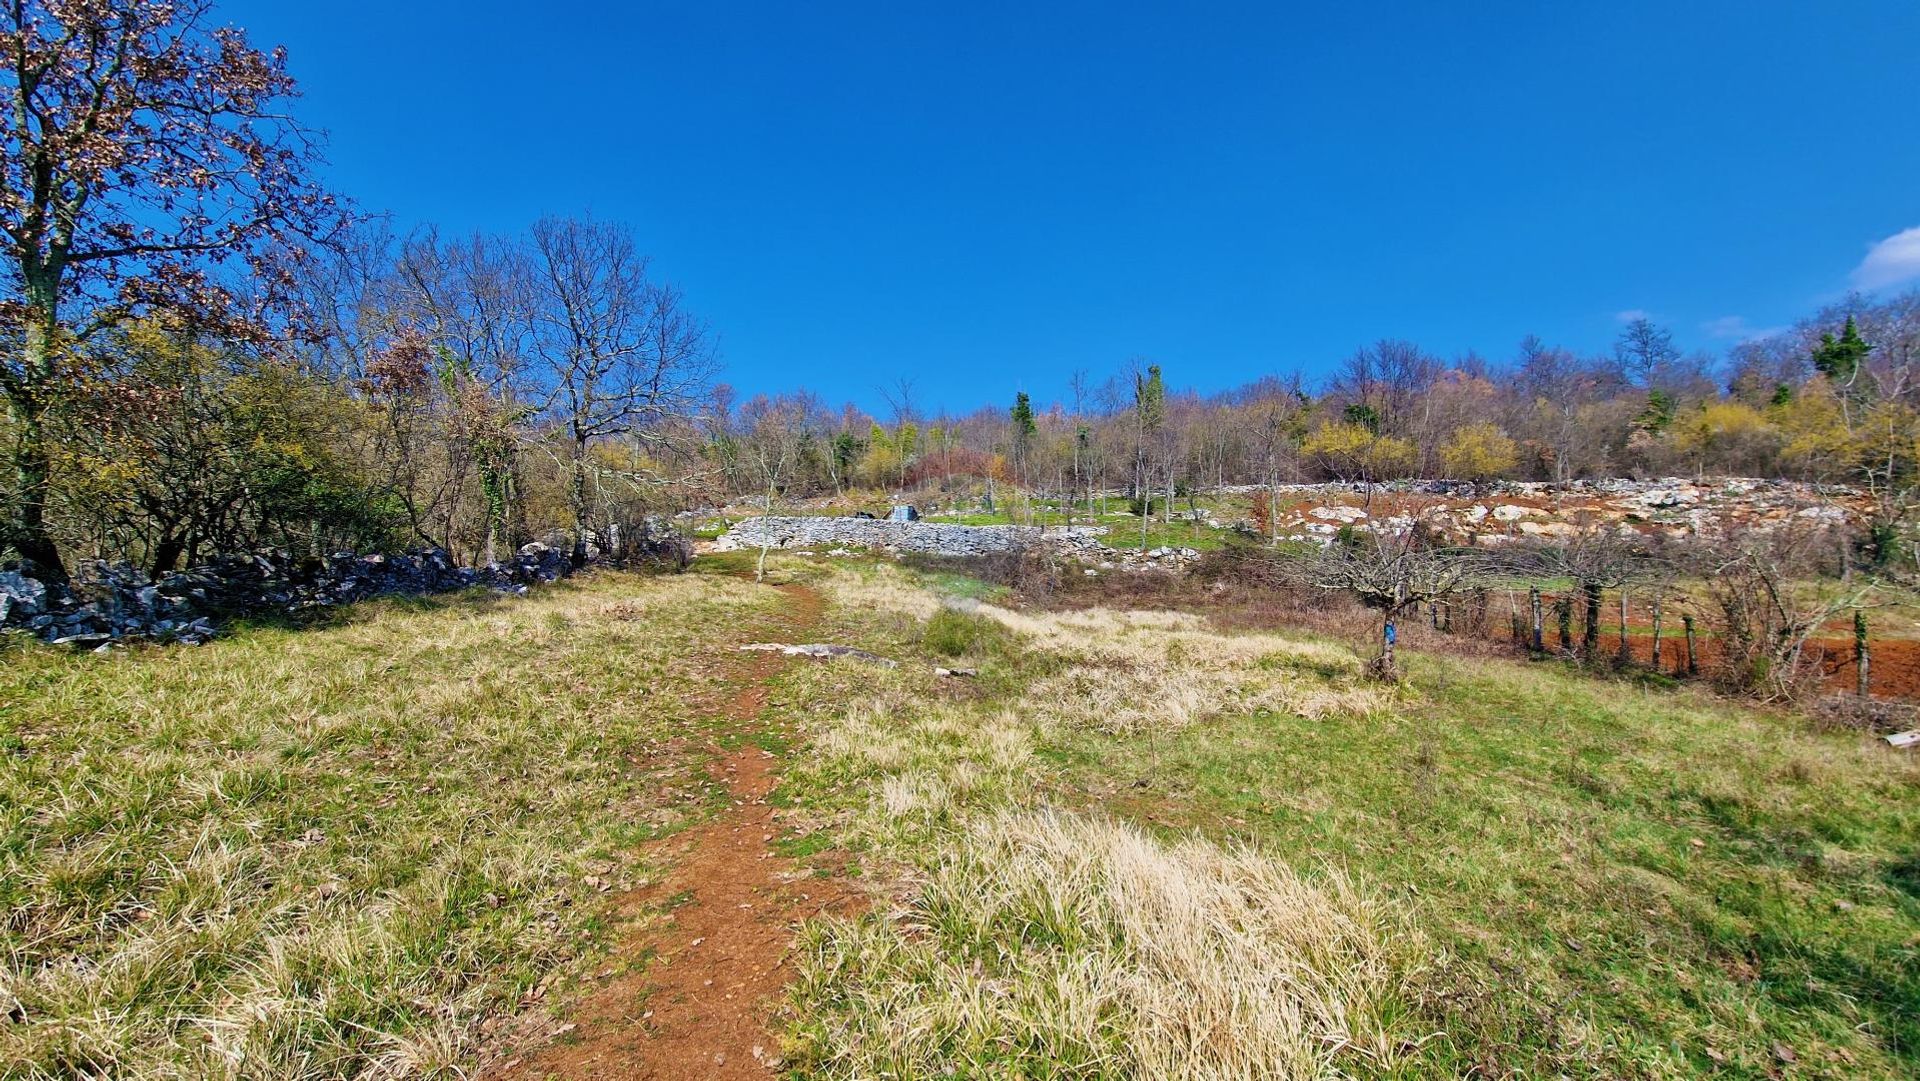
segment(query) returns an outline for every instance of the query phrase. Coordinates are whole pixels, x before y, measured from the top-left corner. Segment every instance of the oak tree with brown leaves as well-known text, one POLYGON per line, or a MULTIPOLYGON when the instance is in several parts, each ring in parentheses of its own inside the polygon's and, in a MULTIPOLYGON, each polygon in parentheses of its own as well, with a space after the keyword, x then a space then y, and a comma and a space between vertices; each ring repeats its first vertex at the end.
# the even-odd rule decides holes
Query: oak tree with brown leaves
POLYGON ((196 0, 12 0, 0 6, 0 82, 7 99, 0 117, 0 253, 8 288, 0 304, 0 378, 9 410, 11 489, 1 539, 42 576, 65 578, 64 563, 47 527, 52 410, 82 378, 82 347, 99 333, 134 318, 165 313, 240 336, 264 336, 268 306, 287 292, 293 268, 343 220, 339 205, 310 178, 317 151, 315 137, 280 109, 297 92, 281 50, 260 51, 237 29, 212 25, 209 3, 196 0), (222 283, 245 279, 244 291, 222 283))

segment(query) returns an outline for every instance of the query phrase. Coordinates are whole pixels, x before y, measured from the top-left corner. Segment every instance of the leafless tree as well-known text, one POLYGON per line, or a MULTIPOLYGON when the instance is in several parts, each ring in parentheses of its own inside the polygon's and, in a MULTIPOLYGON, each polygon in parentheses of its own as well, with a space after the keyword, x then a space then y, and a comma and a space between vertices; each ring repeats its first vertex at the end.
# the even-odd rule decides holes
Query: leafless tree
POLYGON ((815 436, 809 423, 813 413, 806 398, 800 396, 769 398, 763 396, 750 402, 742 409, 742 420, 748 432, 746 456, 756 473, 762 488, 762 542, 755 569, 755 582, 763 581, 772 534, 765 527, 783 486, 789 482, 804 445, 815 436))
POLYGON ((1398 618, 1421 603, 1432 605, 1481 584, 1490 568, 1484 553, 1477 550, 1438 546, 1416 512, 1413 528, 1397 533, 1368 532, 1349 543, 1335 543, 1316 556, 1290 565, 1298 584, 1349 592, 1367 607, 1381 613, 1380 650, 1370 669, 1380 679, 1397 680, 1399 675, 1395 653, 1398 618))
POLYGON ((1807 690, 1816 677, 1806 653, 1809 640, 1827 622, 1844 613, 1873 606, 1877 586, 1864 580, 1836 589, 1823 589, 1805 580, 1809 569, 1832 544, 1817 528, 1793 527, 1770 532, 1750 533, 1727 540, 1705 552, 1702 564, 1708 594, 1717 611, 1718 633, 1722 649, 1719 679, 1732 688, 1759 693, 1769 699, 1789 699, 1807 690))
POLYGON ((534 225, 531 243, 530 347, 538 378, 547 388, 546 411, 562 434, 568 462, 568 498, 574 521, 573 562, 584 566, 593 525, 593 489, 597 476, 588 451, 595 442, 621 437, 635 438, 659 448, 670 422, 693 416, 705 400, 705 389, 715 369, 716 349, 706 325, 685 309, 678 289, 649 278, 648 263, 626 227, 580 218, 546 218, 534 225))

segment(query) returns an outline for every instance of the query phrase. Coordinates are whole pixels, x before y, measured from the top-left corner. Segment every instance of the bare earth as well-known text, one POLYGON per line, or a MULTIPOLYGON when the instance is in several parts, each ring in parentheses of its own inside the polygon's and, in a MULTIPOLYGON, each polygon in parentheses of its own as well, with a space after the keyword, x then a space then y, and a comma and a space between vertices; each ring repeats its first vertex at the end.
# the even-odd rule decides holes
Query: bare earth
MULTIPOLYGON (((771 1012, 787 977, 786 954, 799 921, 856 905, 856 897, 837 879, 819 877, 770 848, 778 832, 777 812, 766 800, 778 783, 775 755, 751 745, 718 756, 708 769, 731 793, 732 805, 719 817, 661 843, 672 848, 660 854, 674 870, 666 879, 618 898, 618 911, 633 917, 673 900, 673 913, 651 925, 642 925, 613 951, 616 967, 624 969, 581 999, 547 1047, 507 1063, 492 1075, 502 1081, 542 1079, 738 1079, 774 1077, 779 1045, 769 1026, 771 1012)), ((728 662, 726 715, 750 734, 767 703, 767 684, 789 661, 778 654, 753 653, 728 662)), ((803 585, 780 586, 790 603, 774 623, 749 629, 760 635, 771 629, 797 636, 817 623, 824 602, 803 585)))

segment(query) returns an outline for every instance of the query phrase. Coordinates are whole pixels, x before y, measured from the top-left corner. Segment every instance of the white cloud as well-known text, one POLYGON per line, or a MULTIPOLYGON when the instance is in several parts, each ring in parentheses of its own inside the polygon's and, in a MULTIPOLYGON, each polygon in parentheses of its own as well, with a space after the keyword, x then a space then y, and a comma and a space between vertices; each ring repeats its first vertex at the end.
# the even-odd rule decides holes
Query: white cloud
POLYGON ((1701 324, 1701 329, 1712 338, 1748 342, 1769 338, 1783 332, 1786 327, 1775 327, 1757 328, 1750 326, 1743 316, 1733 315, 1716 318, 1701 324))
POLYGON ((1876 290, 1920 279, 1920 227, 1914 227, 1895 234, 1872 245, 1863 261, 1852 271, 1851 280, 1855 286, 1864 290, 1876 290))
POLYGON ((1631 323, 1641 319, 1651 319, 1651 313, 1645 310, 1636 308, 1619 311, 1614 316, 1615 320, 1623 324, 1631 323))

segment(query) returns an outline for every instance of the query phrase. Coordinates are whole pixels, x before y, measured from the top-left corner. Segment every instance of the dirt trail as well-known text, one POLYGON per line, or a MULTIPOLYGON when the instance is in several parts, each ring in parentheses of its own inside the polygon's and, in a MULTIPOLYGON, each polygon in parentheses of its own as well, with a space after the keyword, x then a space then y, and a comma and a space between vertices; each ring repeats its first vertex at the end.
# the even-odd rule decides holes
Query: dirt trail
MULTIPOLYGON (((820 878, 770 849, 780 827, 767 798, 777 784, 774 755, 749 744, 717 756, 708 769, 728 790, 733 804, 715 819, 662 842, 671 872, 664 880, 621 898, 619 908, 630 916, 671 901, 675 907, 665 919, 640 929, 614 950, 614 961, 635 969, 613 976, 578 1003, 552 1044, 494 1073, 500 1079, 716 1079, 772 1078, 779 1047, 767 1024, 774 998, 786 981, 786 953, 799 920, 852 905, 854 896, 839 880, 820 878)), ((767 703, 768 683, 789 660, 777 654, 753 653, 727 658, 725 714, 749 731, 767 703)), ((824 601, 804 585, 787 585, 788 606, 773 622, 752 628, 756 635, 775 629, 802 641, 820 618, 824 601)))

